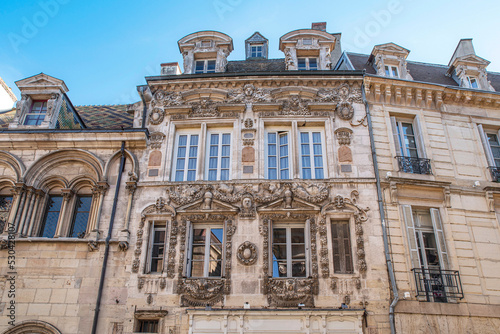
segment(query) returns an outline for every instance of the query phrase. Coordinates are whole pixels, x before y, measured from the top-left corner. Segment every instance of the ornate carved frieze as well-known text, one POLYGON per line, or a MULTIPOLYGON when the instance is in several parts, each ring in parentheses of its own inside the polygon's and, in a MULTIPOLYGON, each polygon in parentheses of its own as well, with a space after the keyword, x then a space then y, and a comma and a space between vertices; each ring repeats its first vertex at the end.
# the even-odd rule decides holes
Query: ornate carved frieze
POLYGON ((184 103, 184 100, 181 93, 179 92, 169 92, 159 89, 161 90, 156 91, 153 97, 153 100, 151 104, 152 106, 161 107, 165 107, 176 106, 180 105, 184 103))
POLYGON ((218 109, 218 103, 217 103, 213 101, 209 98, 201 98, 200 101, 194 102, 191 103, 192 110, 191 111, 188 115, 190 117, 215 117, 220 115, 220 111, 218 109))
POLYGON ((284 100, 282 103, 282 108, 279 113, 281 115, 294 115, 292 116, 301 115, 299 116, 306 115, 311 115, 308 104, 309 104, 310 100, 303 99, 296 95, 292 95, 289 99, 284 100))
POLYGON ((252 84, 245 84, 242 89, 233 89, 228 91, 228 96, 224 103, 249 103, 268 102, 272 101, 271 93, 270 89, 257 88, 252 84))
POLYGON ((257 260, 257 249, 256 245, 248 241, 243 242, 238 248, 237 253, 237 258, 240 263, 244 265, 250 265, 254 264, 257 260))

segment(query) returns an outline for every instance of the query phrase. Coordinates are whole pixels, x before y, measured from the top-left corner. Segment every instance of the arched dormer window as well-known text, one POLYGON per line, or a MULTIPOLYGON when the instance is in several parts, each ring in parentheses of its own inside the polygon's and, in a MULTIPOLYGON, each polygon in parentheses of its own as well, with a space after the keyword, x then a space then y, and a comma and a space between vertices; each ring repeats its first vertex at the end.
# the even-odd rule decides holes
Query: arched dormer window
POLYGON ((280 50, 285 53, 286 70, 332 70, 331 52, 335 49, 336 41, 336 37, 324 31, 313 29, 303 29, 290 32, 280 38, 280 50))
POLYGON ((393 43, 385 43, 387 44, 376 45, 373 49, 368 61, 369 64, 374 67, 377 72, 377 75, 392 78, 409 80, 413 80, 407 68, 407 64, 406 59, 410 52, 411 51, 393 43))
POLYGON ((226 72, 227 58, 233 50, 233 45, 232 38, 225 34, 214 31, 201 31, 186 36, 178 41, 179 48, 184 60, 184 74, 214 73, 219 72, 226 72))

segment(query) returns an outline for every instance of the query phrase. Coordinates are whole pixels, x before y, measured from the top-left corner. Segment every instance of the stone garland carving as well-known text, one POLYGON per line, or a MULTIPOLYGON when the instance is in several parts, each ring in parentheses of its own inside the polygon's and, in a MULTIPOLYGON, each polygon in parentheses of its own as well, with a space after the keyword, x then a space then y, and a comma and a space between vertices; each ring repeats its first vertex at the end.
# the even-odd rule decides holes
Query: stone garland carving
POLYGON ((146 216, 142 215, 140 223, 139 228, 136 233, 137 237, 136 244, 136 248, 134 252, 135 257, 132 264, 132 272, 134 273, 138 273, 140 265, 140 256, 142 251, 141 250, 143 242, 144 225, 145 225, 146 216))
POLYGON ((189 112, 189 117, 215 117, 220 115, 220 111, 218 110, 217 103, 213 101, 209 98, 201 98, 199 102, 192 102, 191 105, 192 109, 190 113, 189 112))
POLYGON ((370 208, 363 208, 357 204, 357 200, 360 195, 356 189, 351 192, 350 198, 337 195, 332 203, 330 203, 323 207, 319 226, 320 242, 321 246, 320 253, 321 254, 320 261, 321 272, 323 278, 328 278, 329 274, 328 255, 326 225, 326 211, 330 209, 342 210, 349 206, 357 211, 354 212, 356 243, 356 248, 358 269, 361 274, 365 273, 367 269, 367 266, 365 258, 364 241, 363 234, 363 223, 367 221, 367 212, 370 208))
POLYGON ((174 278, 175 274, 175 268, 176 258, 175 260, 176 254, 177 238, 179 230, 178 224, 177 220, 173 220, 171 226, 169 244, 168 254, 167 267, 167 277, 170 278, 174 278))
POLYGON ((154 132, 150 134, 150 147, 153 149, 160 149, 165 138, 165 134, 164 134, 160 132, 154 132))
POLYGON ((230 203, 235 203, 240 201, 246 196, 252 198, 254 202, 261 204, 270 202, 285 197, 288 189, 295 197, 311 203, 320 203, 326 200, 329 195, 329 189, 325 183, 317 182, 290 183, 286 182, 263 182, 255 186, 247 184, 237 185, 226 184, 200 185, 193 184, 170 186, 166 188, 168 198, 178 205, 184 205, 195 201, 204 197, 205 193, 210 191, 214 199, 230 203))
POLYGON ((278 115, 290 115, 294 116, 299 115, 311 115, 308 104, 310 100, 303 99, 296 95, 292 95, 289 99, 282 101, 282 108, 278 115))
POLYGON ((164 107, 177 106, 183 104, 184 102, 182 95, 180 92, 168 92, 164 90, 159 90, 154 93, 153 101, 152 102, 152 106, 160 107, 164 107))
MULTIPOLYGON (((232 220, 225 216, 225 276, 220 278, 189 278, 181 277, 184 269, 185 247, 187 231, 187 226, 185 222, 193 220, 206 220, 206 215, 188 215, 182 217, 181 229, 181 233, 179 269, 179 278, 177 286, 177 293, 181 295, 181 302, 183 306, 199 306, 212 305, 222 301, 224 296, 230 293, 231 287, 231 267, 232 245, 232 238, 236 228, 233 224, 232 220)), ((207 220, 216 220, 220 221, 223 215, 210 215, 207 220)))
POLYGON ((354 114, 353 103, 361 103, 363 102, 361 89, 352 87, 347 83, 342 83, 338 88, 328 89, 322 89, 318 91, 318 98, 315 100, 318 102, 333 102, 337 103, 336 111, 339 117, 344 120, 351 120, 354 114))
POLYGON ((314 300, 313 295, 318 294, 318 271, 316 251, 316 225, 311 215, 303 214, 292 214, 290 215, 278 213, 264 215, 261 225, 259 225, 259 231, 263 238, 263 260, 264 292, 267 296, 269 305, 279 307, 297 307, 299 303, 303 304, 307 307, 314 307, 314 300), (284 219, 309 220, 311 241, 311 252, 312 272, 310 278, 269 278, 269 253, 270 249, 269 230, 273 220, 284 219))
POLYGON ((248 241, 243 242, 238 248, 237 253, 237 258, 240 263, 244 265, 250 265, 254 264, 257 260, 257 249, 256 245, 248 241))

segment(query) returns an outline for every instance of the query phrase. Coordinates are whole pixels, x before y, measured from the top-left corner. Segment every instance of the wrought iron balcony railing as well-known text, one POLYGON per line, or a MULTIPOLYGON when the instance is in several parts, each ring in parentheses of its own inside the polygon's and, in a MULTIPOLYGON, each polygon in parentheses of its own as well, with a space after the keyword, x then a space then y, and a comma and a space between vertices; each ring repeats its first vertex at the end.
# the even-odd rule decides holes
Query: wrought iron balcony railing
POLYGON ((432 174, 430 159, 416 158, 400 156, 396 156, 399 166, 400 171, 407 173, 422 174, 432 174))
POLYGON ((500 181, 500 167, 492 166, 488 167, 489 171, 490 170, 492 177, 493 181, 498 182, 500 181))
POLYGON ((459 271, 435 269, 415 268, 412 270, 414 274, 416 283, 417 297, 425 297, 427 301, 440 302, 449 302, 450 298, 455 299, 457 298, 462 299, 464 297, 459 271))

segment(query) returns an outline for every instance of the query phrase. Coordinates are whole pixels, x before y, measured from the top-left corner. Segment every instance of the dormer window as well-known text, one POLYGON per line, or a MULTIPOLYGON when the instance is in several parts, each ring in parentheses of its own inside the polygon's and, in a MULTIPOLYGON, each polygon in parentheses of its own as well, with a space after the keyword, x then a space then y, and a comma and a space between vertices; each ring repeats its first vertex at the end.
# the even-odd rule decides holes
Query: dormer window
POLYGON ((216 64, 216 60, 210 60, 206 59, 208 60, 197 60, 196 62, 195 73, 215 73, 216 64))
POLYGON ((25 122, 24 120, 24 125, 39 125, 44 121, 47 110, 47 100, 34 100, 29 112, 26 115, 25 122))
POLYGON ((318 65, 317 58, 298 58, 298 70, 318 70, 318 65))
POLYGON ((387 66, 386 64, 385 69, 385 73, 387 77, 390 77, 399 78, 399 75, 397 66, 387 66))
POLYGON ((253 58, 260 58, 264 57, 263 54, 263 45, 259 44, 261 45, 251 45, 250 48, 250 57, 253 58))
POLYGON ((477 89, 479 88, 478 82, 476 78, 472 76, 467 76, 467 81, 469 85, 470 88, 477 89))

